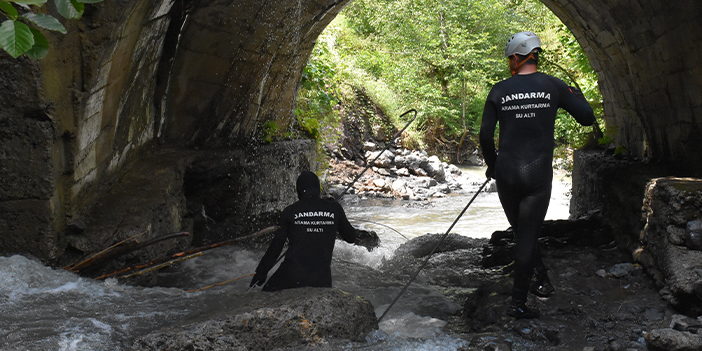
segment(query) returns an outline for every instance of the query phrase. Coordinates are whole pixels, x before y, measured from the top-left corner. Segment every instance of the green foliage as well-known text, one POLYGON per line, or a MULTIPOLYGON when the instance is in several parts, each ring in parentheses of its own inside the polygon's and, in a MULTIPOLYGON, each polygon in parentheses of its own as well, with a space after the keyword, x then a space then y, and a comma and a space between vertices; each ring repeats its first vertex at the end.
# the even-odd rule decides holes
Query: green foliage
POLYGON ((273 142, 276 138, 276 137, 279 132, 279 128, 276 122, 274 121, 268 121, 263 124, 262 130, 262 134, 261 138, 265 143, 269 143, 273 142))
MULTIPOLYGON (((352 98, 352 91, 362 91, 384 110, 385 115, 394 117, 411 108, 419 110, 419 117, 409 130, 408 144, 431 148, 433 144, 466 139, 476 140, 486 96, 494 83, 509 77, 507 61, 504 57, 504 42, 515 32, 529 30, 539 33, 545 50, 542 70, 580 88, 599 116, 603 114, 596 76, 574 37, 543 4, 536 0, 354 0, 331 24, 320 37, 310 60, 311 72, 318 72, 322 61, 331 69, 322 70, 326 86, 303 84, 298 105, 302 107, 299 116, 314 111, 318 115, 327 110, 321 90, 333 95, 340 101, 352 98)), ((556 142, 572 146, 584 143, 590 128, 581 126, 563 112, 557 123, 556 142)), ((397 128, 407 122, 394 120, 397 128)), ((326 123, 325 118, 319 118, 320 126, 326 123)))
POLYGON ((301 116, 297 116, 297 120, 299 124, 302 129, 307 135, 309 137, 315 140, 319 138, 320 130, 319 132, 320 125, 319 120, 316 118, 308 116, 308 117, 301 116))
POLYGON ((620 145, 615 148, 614 155, 615 156, 619 157, 624 156, 627 154, 627 149, 624 147, 620 145))
MULTIPOLYGON (((49 44, 47 39, 37 28, 55 31, 65 34, 67 31, 61 22, 53 16, 35 12, 40 9, 32 9, 28 6, 42 7, 48 0, 0 0, 0 11, 7 19, 0 26, 0 46, 14 58, 18 57, 23 54, 31 58, 40 59, 46 56, 49 50, 49 44), (25 13, 20 14, 18 8, 25 13), (32 28, 22 21, 28 22, 32 28)), ((59 14, 68 19, 80 19, 84 11, 84 3, 96 3, 104 0, 55 0, 54 3, 59 14)))
POLYGON ((333 109, 339 101, 335 96, 335 86, 336 70, 333 64, 329 59, 330 52, 325 45, 317 45, 312 56, 303 71, 301 83, 301 89, 298 96, 297 107, 295 113, 299 128, 308 137, 315 139, 320 139, 320 120, 334 122, 336 113, 333 109))

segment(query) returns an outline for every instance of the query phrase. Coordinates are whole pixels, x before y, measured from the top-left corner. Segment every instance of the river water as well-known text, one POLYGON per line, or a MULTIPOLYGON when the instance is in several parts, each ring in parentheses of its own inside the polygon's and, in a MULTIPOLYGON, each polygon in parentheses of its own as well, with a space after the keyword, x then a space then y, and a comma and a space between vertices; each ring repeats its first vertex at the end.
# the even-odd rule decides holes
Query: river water
MULTIPOLYGON (((253 273, 263 251, 243 249, 239 247, 222 247, 163 271, 160 280, 161 287, 146 288, 123 285, 116 279, 101 281, 84 278, 69 272, 44 266, 39 262, 22 256, 0 257, 0 350, 122 350, 129 346, 135 337, 175 324, 201 320, 230 311, 237 314, 237 307, 261 293, 247 290, 250 277, 199 292, 188 291, 253 273)), ((464 169, 464 191, 417 206, 407 206, 407 202, 363 199, 344 204, 349 218, 358 227, 376 231, 381 239, 381 246, 370 252, 363 248, 338 241, 334 253, 333 274, 335 287, 364 297, 372 302, 379 317, 399 292, 403 284, 386 280, 377 270, 383 260, 391 257, 395 249, 409 238, 429 233, 445 233, 484 179, 482 168, 464 169)), ((455 350, 467 342, 445 332, 446 317, 462 308, 450 301, 439 288, 414 283, 380 324, 380 330, 370 335, 365 343, 344 343, 332 345, 332 349, 360 350, 455 350)), ((488 237, 494 230, 503 230, 509 227, 499 204, 496 193, 482 193, 453 228, 453 233, 474 237, 488 237)), ((558 176, 554 182, 554 190, 547 219, 561 219, 568 217, 568 182, 562 182, 558 176)))

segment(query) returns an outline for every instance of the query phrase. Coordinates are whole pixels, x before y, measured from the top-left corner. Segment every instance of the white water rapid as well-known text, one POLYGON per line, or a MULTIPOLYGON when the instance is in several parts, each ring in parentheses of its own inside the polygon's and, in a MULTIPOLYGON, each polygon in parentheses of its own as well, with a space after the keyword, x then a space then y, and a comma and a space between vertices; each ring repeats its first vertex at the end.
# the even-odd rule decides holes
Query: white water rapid
MULTIPOLYGON (((250 277, 192 294, 186 291, 203 287, 252 273, 263 251, 251 251, 232 246, 219 248, 163 271, 160 278, 161 287, 148 288, 127 286, 114 279, 99 281, 83 278, 63 270, 46 267, 34 260, 22 256, 0 257, 0 350, 122 350, 127 348, 136 337, 169 325, 204 320, 213 315, 227 312, 238 313, 237 306, 261 293, 257 291, 247 292, 250 277)), ((355 226, 377 232, 381 239, 381 246, 370 252, 363 248, 338 241, 334 253, 333 274, 335 287, 364 297, 372 302, 379 317, 403 286, 395 282, 388 282, 377 268, 407 239, 429 233, 444 233, 466 204, 483 179, 481 169, 464 169, 466 176, 466 193, 432 200, 430 206, 407 207, 401 202, 366 200, 344 205, 355 226), (402 234, 372 223, 358 220, 377 222, 393 228, 402 234)), ((333 349, 346 350, 455 350, 467 342, 444 331, 447 321, 430 315, 449 315, 462 308, 449 300, 441 289, 416 283, 412 285, 380 324, 380 330, 368 336, 366 343, 344 343, 331 345, 333 349)), ((494 231, 509 228, 495 193, 480 194, 451 232, 472 237, 488 237, 494 231)), ((564 194, 570 185, 556 179, 548 219, 561 219, 568 217, 568 199, 564 194)))

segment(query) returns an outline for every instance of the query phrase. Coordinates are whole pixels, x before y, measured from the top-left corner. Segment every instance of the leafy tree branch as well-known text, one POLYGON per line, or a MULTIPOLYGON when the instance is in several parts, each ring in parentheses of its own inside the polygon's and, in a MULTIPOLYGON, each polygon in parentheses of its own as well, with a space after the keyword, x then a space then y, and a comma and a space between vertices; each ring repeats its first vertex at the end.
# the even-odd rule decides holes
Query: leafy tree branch
MULTIPOLYGON (((49 50, 48 40, 37 28, 59 32, 63 34, 67 33, 66 29, 58 19, 50 15, 39 13, 38 9, 48 2, 45 0, 0 0, 0 14, 4 15, 7 19, 0 24, 0 47, 14 58, 18 57, 23 54, 31 58, 40 59, 46 56, 49 50)), ((58 13, 66 19, 80 19, 83 15, 85 3, 97 3, 104 0, 53 0, 54 4, 58 13)))

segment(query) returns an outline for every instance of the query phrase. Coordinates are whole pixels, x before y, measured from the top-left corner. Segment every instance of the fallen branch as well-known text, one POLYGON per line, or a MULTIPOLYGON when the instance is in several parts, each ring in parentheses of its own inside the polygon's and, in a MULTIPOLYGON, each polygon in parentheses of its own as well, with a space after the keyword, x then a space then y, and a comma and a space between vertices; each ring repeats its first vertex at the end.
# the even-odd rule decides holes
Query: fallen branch
MULTIPOLYGON (((103 242, 99 247, 103 247, 118 234, 121 229, 124 219, 122 219, 118 225, 116 230, 106 239, 103 242)), ((72 265, 67 265, 64 269, 68 270, 71 268, 76 266, 88 258, 96 254, 96 250, 87 253, 75 263, 72 265)))
POLYGON ((136 269, 140 269, 156 265, 178 258, 191 255, 200 252, 228 245, 232 245, 257 237, 267 234, 278 229, 278 226, 271 226, 249 235, 221 242, 206 246, 196 248, 171 255, 171 256, 155 260, 148 263, 126 268, 106 274, 96 278, 99 280, 104 279, 125 273, 136 269))
POLYGON ((64 269, 74 272, 78 272, 83 269, 113 258, 123 255, 153 244, 169 239, 191 235, 187 232, 182 232, 174 233, 151 239, 144 242, 139 242, 136 238, 146 233, 147 232, 142 232, 142 233, 124 240, 105 249, 85 260, 73 266, 64 269))
POLYGON ((64 267, 63 269, 76 272, 81 268, 89 265, 98 260, 110 250, 115 248, 146 233, 147 232, 143 232, 136 235, 123 240, 104 249, 83 259, 77 263, 71 266, 71 265, 64 267))
POLYGON ((196 292, 204 290, 217 286, 223 285, 240 279, 252 276, 255 274, 253 273, 239 277, 219 283, 208 286, 201 288, 193 290, 188 290, 187 292, 189 293, 196 292))
POLYGON ((119 279, 125 279, 129 278, 163 268, 175 263, 186 260, 203 255, 203 252, 199 252, 194 254, 179 258, 171 260, 161 264, 158 264, 154 266, 150 266, 150 264, 142 265, 148 268, 142 270, 125 276, 119 277, 119 279))

